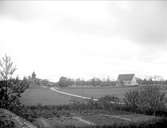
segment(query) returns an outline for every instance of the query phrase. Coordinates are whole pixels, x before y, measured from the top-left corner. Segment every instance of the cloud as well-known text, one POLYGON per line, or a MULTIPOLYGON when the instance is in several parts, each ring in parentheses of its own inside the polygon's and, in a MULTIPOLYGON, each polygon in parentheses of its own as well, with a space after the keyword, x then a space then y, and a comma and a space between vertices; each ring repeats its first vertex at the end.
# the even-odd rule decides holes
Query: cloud
POLYGON ((1 0, 0 3, 0 15, 11 18, 22 21, 27 21, 37 18, 41 16, 40 11, 41 7, 40 6, 40 2, 38 1, 12 1, 8 0, 10 1, 1 0), (37 6, 38 4, 39 2, 39 7, 37 6))
POLYGON ((10 1, 4 2, 6 1, 1 1, 0 5, 1 14, 6 15, 19 20, 24 20, 24 21, 37 19, 41 18, 42 20, 46 20, 53 25, 54 29, 54 24, 59 23, 61 27, 70 31, 77 33, 82 33, 95 35, 100 36, 107 36, 112 38, 114 36, 119 36, 123 39, 131 40, 135 43, 139 43, 146 46, 157 47, 157 46, 163 48, 167 43, 167 14, 166 16, 167 8, 167 2, 163 1, 122 1, 114 2, 116 1, 106 2, 58 2, 48 1, 50 2, 45 1, 41 2, 37 1, 36 2, 30 1, 13 1, 15 2, 10 1))
POLYGON ((167 44, 167 14, 166 16, 167 8, 167 2, 161 1, 129 1, 127 2, 118 2, 114 4, 115 8, 110 10, 112 15, 114 15, 117 20, 117 24, 116 22, 117 28, 118 34, 119 34, 123 37, 133 41, 139 43, 151 46, 156 45, 163 45, 167 44))
POLYGON ((162 61, 166 56, 166 52, 162 53, 162 48, 166 49, 166 25, 167 21, 166 10, 166 4, 161 2, 130 2, 132 1, 124 2, 80 2, 57 2, 46 2, 18 1, 11 2, 1 1, 0 6, 0 22, 1 30, 0 28, 1 38, 1 52, 4 51, 12 55, 18 63, 20 69, 23 73, 21 74, 30 74, 34 69, 42 73, 45 79, 50 73, 52 78, 54 78, 56 74, 63 75, 84 76, 91 74, 90 76, 97 74, 117 74, 123 72, 127 73, 129 72, 142 73, 147 71, 151 73, 153 69, 151 68, 156 68, 157 73, 159 69, 156 67, 160 67, 163 72, 166 62, 162 61), (156 59, 161 56, 161 60, 156 59), (159 62, 158 65, 153 64, 159 62))
POLYGON ((107 5, 107 4, 103 2, 87 2, 78 1, 80 2, 73 1, 67 2, 69 1, 63 2, 55 1, 35 1, 37 2, 29 1, 10 1, 4 2, 6 1, 0 1, 0 10, 1 10, 0 14, 4 16, 7 16, 14 19, 22 21, 37 20, 41 19, 42 22, 44 20, 48 22, 48 24, 52 24, 52 27, 55 29, 54 27, 54 23, 57 28, 57 24, 58 22, 61 27, 63 27, 68 31, 72 31, 76 33, 82 33, 95 35, 102 36, 111 36, 111 29, 113 33, 114 32, 113 23, 113 18, 111 21, 106 9, 107 5))

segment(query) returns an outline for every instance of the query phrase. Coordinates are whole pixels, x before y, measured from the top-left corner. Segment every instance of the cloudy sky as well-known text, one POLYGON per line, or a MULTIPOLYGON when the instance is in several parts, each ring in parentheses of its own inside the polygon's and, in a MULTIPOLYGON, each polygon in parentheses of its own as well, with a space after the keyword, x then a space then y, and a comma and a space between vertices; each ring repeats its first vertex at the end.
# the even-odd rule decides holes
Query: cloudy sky
POLYGON ((115 79, 119 73, 134 73, 139 77, 158 75, 162 76, 167 79, 167 9, 167 2, 163 1, 83 1, 48 1, 0 1, 0 56, 2 57, 5 53, 10 56, 11 56, 18 69, 16 74, 20 76, 28 76, 34 71, 36 72, 38 77, 48 79, 56 82, 60 76, 65 76, 73 78, 81 78, 88 79, 92 77, 96 77, 105 78, 109 76, 110 78, 115 79))

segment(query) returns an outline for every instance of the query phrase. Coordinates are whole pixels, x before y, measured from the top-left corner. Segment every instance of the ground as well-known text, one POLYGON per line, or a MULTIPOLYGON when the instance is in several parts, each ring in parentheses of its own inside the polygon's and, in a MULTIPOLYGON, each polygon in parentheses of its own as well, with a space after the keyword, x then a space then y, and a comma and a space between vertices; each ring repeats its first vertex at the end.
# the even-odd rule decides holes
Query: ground
POLYGON ((45 119, 41 118, 37 119, 37 120, 34 124, 46 126, 46 125, 50 125, 52 127, 69 126, 71 125, 76 126, 89 126, 96 125, 100 126, 107 125, 127 125, 131 123, 141 123, 145 121, 155 121, 159 119, 159 118, 152 116, 148 116, 140 114, 135 114, 126 112, 114 111, 111 112, 94 110, 92 111, 82 111, 82 113, 78 113, 78 112, 72 114, 72 116, 67 116, 69 117, 64 116, 51 118, 45 119))
POLYGON ((88 88, 65 88, 62 90, 67 92, 76 94, 89 97, 99 98, 106 95, 113 95, 120 98, 123 98, 124 94, 130 89, 134 89, 137 87, 92 87, 88 88))
MULTIPOLYGON (((12 122, 16 128, 37 128, 37 127, 28 121, 24 119, 9 111, 5 109, 0 109, 0 120, 7 120, 12 122)), ((2 126, 1 123, 0 126, 2 126)), ((11 127, 13 127, 12 125, 11 127)))
MULTIPOLYGON (((35 105, 39 104, 48 105, 54 105, 67 104, 71 102, 71 100, 77 99, 76 98, 69 96, 63 95, 55 92, 47 88, 39 87, 37 88, 31 88, 27 90, 24 93, 21 98, 21 100, 24 104, 29 105, 35 105)), ((124 94, 130 89, 133 89, 137 87, 117 88, 115 87, 99 87, 97 88, 68 88, 60 89, 63 91, 87 97, 99 98, 106 95, 111 95, 116 96, 120 98, 123 98, 124 94)))
POLYGON ((36 105, 40 104, 45 105, 55 105, 66 104, 70 102, 71 98, 71 97, 63 95, 61 95, 50 90, 46 88, 38 87, 40 88, 31 88, 26 90, 23 94, 21 98, 21 102, 25 104, 26 105, 36 105))
MULTIPOLYGON (((51 127, 66 126, 73 125, 77 126, 98 125, 126 125, 130 123, 139 123, 145 121, 153 121, 157 120, 157 117, 153 116, 149 116, 141 114, 130 113, 121 111, 116 111, 114 110, 109 112, 105 111, 102 111, 93 110, 89 111, 83 111, 77 112, 77 111, 70 114, 70 116, 66 116, 56 117, 45 119, 41 118, 36 120, 35 124, 40 125, 50 125, 51 127)), ((39 87, 35 87, 37 88, 31 88, 27 90, 24 93, 21 98, 22 103, 26 104, 27 105, 36 105, 40 104, 45 105, 56 105, 67 104, 71 102, 72 100, 76 100, 78 98, 71 96, 55 92, 49 88, 39 87)), ((58 90, 62 91, 82 96, 98 98, 107 95, 111 95, 116 96, 120 98, 123 98, 124 94, 130 89, 134 89, 137 87, 124 87, 120 88, 108 87, 99 87, 97 88, 68 88, 60 89, 58 90)))

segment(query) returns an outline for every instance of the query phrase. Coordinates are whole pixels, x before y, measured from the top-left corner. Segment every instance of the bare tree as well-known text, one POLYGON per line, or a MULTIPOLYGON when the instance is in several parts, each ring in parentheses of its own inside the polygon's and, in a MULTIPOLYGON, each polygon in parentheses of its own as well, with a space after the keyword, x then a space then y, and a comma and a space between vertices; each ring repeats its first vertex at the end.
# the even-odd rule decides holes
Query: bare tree
POLYGON ((165 93, 164 93, 159 89, 161 88, 157 86, 153 86, 154 85, 150 86, 146 86, 139 88, 131 90, 129 90, 129 91, 125 93, 124 100, 125 104, 131 109, 136 110, 138 110, 145 113, 150 112, 152 112, 155 116, 155 114, 157 111, 161 111, 165 109, 165 93))
POLYGON ((17 78, 12 78, 12 76, 16 70, 16 66, 13 63, 10 57, 6 55, 0 59, 0 75, 1 79, 0 84, 0 107, 2 107, 8 109, 13 108, 19 104, 20 104, 19 100, 20 94, 24 92, 27 87, 28 89, 29 84, 28 81, 24 80, 20 80, 17 78))
POLYGON ((11 77, 16 70, 16 66, 14 66, 13 61, 12 63, 11 57, 10 57, 6 55, 3 57, 2 58, 0 61, 0 72, 2 80, 5 80, 6 81, 11 78, 11 77))

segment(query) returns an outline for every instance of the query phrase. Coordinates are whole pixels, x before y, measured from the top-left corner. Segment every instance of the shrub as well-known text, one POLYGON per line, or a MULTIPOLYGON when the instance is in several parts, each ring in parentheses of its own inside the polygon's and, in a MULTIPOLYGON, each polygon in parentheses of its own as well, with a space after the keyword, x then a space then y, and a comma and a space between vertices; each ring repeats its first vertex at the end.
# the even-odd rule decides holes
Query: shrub
POLYGON ((138 106, 139 110, 141 110, 145 112, 151 112, 155 113, 157 111, 163 110, 165 107, 164 99, 165 97, 165 93, 163 93, 161 92, 159 87, 155 86, 147 86, 145 87, 144 87, 140 89, 140 93, 138 101, 138 106))
POLYGON ((164 110, 165 106, 164 101, 165 94, 161 92, 159 87, 155 86, 146 86, 135 90, 131 90, 125 94, 124 99, 124 101, 127 106, 128 107, 132 108, 134 110, 139 110, 140 112, 149 113, 147 112, 151 113, 154 113, 155 115, 155 112, 164 110))
POLYGON ((118 106, 119 101, 120 103, 120 99, 117 97, 110 95, 106 95, 106 96, 99 98, 98 104, 100 107, 101 108, 107 110, 112 110, 113 108, 117 108, 118 106), (115 103, 112 103, 113 102, 115 103))
POLYGON ((16 128, 16 127, 14 123, 14 122, 9 119, 4 118, 6 119, 0 117, 0 128, 16 128))
POLYGON ((120 102, 119 98, 111 95, 107 95, 98 99, 100 100, 98 101, 105 102, 112 102, 112 101, 116 103, 120 102))
POLYGON ((18 79, 20 78, 12 78, 13 73, 15 72, 16 68, 13 64, 13 63, 10 57, 6 55, 0 59, 0 79, 1 77, 0 84, 0 107, 3 108, 11 110, 14 109, 18 108, 20 106, 19 97, 21 97, 21 93, 22 93, 29 87, 29 83, 26 79, 20 80, 18 79))
POLYGON ((137 90, 129 90, 126 94, 125 92, 124 101, 127 106, 128 107, 135 110, 137 108, 138 104, 139 95, 139 91, 137 90))

